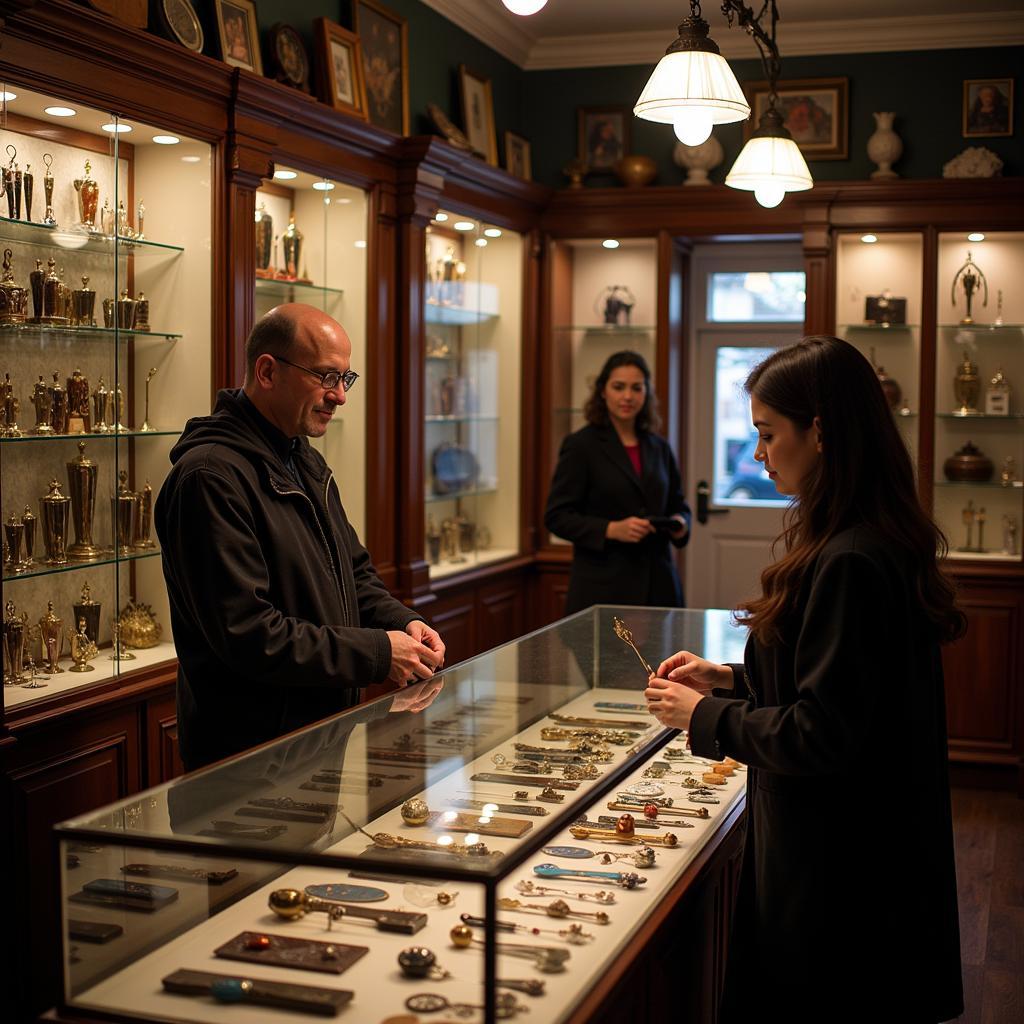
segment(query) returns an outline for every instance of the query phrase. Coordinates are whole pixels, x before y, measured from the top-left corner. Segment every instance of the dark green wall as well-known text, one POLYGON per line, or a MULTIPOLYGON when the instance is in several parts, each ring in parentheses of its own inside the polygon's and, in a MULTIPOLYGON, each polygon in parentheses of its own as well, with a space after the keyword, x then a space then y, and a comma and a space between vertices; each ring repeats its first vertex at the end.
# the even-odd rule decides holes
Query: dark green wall
MULTIPOLYGON (((985 146, 1004 160, 1004 175, 1024 175, 1024 140, 1019 98, 1015 115, 1015 135, 1008 138, 964 139, 961 134, 963 79, 1011 77, 1024 65, 1024 47, 997 48, 783 58, 782 79, 837 77, 850 78, 850 126, 849 159, 841 161, 813 161, 808 164, 815 180, 865 179, 876 166, 866 156, 866 142, 875 129, 873 111, 891 110, 897 112, 895 127, 904 142, 904 154, 894 168, 904 178, 941 178, 943 164, 969 146, 985 146)), ((531 139, 534 178, 560 188, 567 182, 560 169, 576 152, 577 106, 633 105, 656 62, 653 54, 651 65, 525 73, 526 136, 531 139)), ((675 140, 671 127, 632 119, 633 151, 653 157, 658 163, 660 184, 678 184, 686 174, 671 161, 675 140)), ((726 125, 714 130, 725 151, 725 159, 711 177, 721 182, 742 146, 742 125, 726 125)), ((759 60, 730 61, 740 82, 764 79, 759 60)), ((607 178, 587 181, 592 184, 610 184, 607 178)))

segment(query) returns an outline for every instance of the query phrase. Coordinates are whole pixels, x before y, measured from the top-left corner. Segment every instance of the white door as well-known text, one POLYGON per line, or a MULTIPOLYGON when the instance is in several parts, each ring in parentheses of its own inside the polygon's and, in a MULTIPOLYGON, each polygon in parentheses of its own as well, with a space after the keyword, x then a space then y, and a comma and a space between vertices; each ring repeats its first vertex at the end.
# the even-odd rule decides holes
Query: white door
POLYGON ((686 601, 691 608, 735 608, 739 602, 759 592, 761 570, 770 562, 772 541, 781 533, 783 512, 789 500, 780 496, 752 454, 756 440, 743 383, 750 369, 776 349, 796 342, 803 335, 804 281, 800 248, 791 242, 753 245, 722 244, 695 247, 691 263, 690 384, 686 488, 693 510, 693 533, 686 555, 686 601))

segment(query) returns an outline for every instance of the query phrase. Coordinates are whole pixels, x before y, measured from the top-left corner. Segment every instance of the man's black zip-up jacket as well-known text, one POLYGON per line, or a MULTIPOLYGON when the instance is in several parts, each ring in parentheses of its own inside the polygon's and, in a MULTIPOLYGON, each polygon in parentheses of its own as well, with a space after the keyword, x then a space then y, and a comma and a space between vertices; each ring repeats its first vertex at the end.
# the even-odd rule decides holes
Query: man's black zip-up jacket
POLYGON ((184 762, 189 771, 357 704, 360 688, 386 679, 392 661, 386 630, 400 630, 419 616, 394 599, 382 584, 346 516, 332 472, 303 436, 291 450, 292 473, 268 436, 264 420, 240 390, 220 391, 212 415, 191 419, 171 453, 172 468, 156 501, 155 524, 160 541, 179 668, 177 698, 179 741, 184 762))

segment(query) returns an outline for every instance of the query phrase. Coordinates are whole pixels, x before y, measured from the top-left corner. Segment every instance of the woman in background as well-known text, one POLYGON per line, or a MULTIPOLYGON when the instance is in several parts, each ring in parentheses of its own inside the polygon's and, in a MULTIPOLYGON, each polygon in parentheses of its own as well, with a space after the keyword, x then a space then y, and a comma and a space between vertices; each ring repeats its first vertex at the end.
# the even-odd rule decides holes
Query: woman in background
POLYGON ((682 496, 679 470, 669 444, 655 433, 659 425, 656 398, 651 390, 650 371, 642 355, 624 350, 607 358, 584 410, 588 425, 564 439, 554 474, 545 514, 545 525, 553 534, 575 545, 565 614, 599 603, 680 607, 684 598, 669 543, 681 548, 690 537, 690 511, 682 496))
POLYGON ((720 1022, 747 1022, 778 1015, 788 1021, 947 1021, 963 1009, 941 645, 962 636, 966 624, 936 557, 946 550, 945 539, 918 502, 911 462, 872 366, 854 347, 833 337, 813 337, 776 352, 752 371, 747 381, 760 460, 780 493, 793 496, 782 537, 784 554, 761 574, 762 594, 740 606, 738 619, 750 629, 743 665, 717 665, 683 650, 660 665, 646 692, 650 709, 663 725, 689 730, 689 744, 697 756, 734 758, 748 766, 746 835, 720 1022))

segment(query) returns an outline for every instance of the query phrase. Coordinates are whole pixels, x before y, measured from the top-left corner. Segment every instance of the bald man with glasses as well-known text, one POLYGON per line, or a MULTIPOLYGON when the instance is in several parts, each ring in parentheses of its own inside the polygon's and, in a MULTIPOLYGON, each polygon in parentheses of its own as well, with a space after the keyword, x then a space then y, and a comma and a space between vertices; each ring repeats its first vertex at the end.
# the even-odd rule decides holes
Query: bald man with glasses
POLYGON ((246 376, 242 389, 220 391, 212 415, 191 419, 171 453, 172 469, 158 497, 155 512, 179 666, 177 697, 179 742, 186 769, 194 769, 355 705, 362 687, 387 680, 399 686, 430 677, 443 663, 445 647, 438 633, 386 591, 347 518, 332 471, 307 438, 322 436, 359 376, 350 366, 352 344, 341 325, 312 306, 288 303, 271 310, 254 327, 246 343, 246 376))

